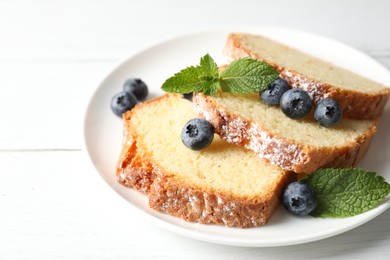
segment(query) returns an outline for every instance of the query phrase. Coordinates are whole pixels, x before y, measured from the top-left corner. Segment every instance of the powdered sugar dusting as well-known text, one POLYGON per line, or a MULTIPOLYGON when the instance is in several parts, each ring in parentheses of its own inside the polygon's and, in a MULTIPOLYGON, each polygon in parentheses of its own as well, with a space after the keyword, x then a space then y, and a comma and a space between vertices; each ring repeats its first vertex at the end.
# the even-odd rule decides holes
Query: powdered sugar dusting
POLYGON ((234 118, 230 121, 224 114, 220 114, 222 115, 224 120, 227 124, 222 125, 220 135, 224 137, 228 142, 233 143, 239 143, 243 142, 246 138, 245 137, 245 129, 247 128, 247 124, 244 119, 238 118, 234 118))
POLYGON ((285 141, 270 135, 268 131, 263 130, 261 126, 256 124, 252 124, 250 128, 247 130, 249 142, 246 147, 254 151, 260 158, 265 159, 272 163, 272 164, 285 167, 285 166, 289 165, 291 171, 294 165, 303 162, 302 150, 299 146, 294 143, 288 143, 285 141))
POLYGON ((325 86, 321 83, 317 81, 313 80, 310 79, 294 71, 286 69, 281 69, 280 73, 280 77, 286 80, 288 83, 292 88, 297 88, 302 89, 309 93, 315 102, 317 102, 322 99, 327 98, 331 96, 331 94, 325 86))
POLYGON ((200 94, 195 94, 193 101, 195 104, 195 112, 213 124, 221 138, 229 142, 243 146, 255 152, 259 157, 268 161, 273 164, 278 166, 286 170, 294 171, 295 165, 302 164, 305 159, 303 149, 292 141, 287 141, 280 137, 272 134, 260 125, 245 118, 227 111, 222 107, 215 107, 207 101, 208 97, 205 97, 200 94))

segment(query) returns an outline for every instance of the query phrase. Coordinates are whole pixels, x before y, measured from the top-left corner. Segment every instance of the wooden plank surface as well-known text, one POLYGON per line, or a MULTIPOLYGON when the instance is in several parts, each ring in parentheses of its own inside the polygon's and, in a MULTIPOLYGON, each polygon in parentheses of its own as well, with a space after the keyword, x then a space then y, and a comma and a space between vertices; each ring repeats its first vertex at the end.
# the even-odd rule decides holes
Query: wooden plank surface
POLYGON ((216 28, 234 28, 265 25, 288 27, 322 35, 350 45, 368 54, 390 69, 390 15, 390 3, 385 0, 329 1, 289 0, 270 1, 244 0, 239 2, 229 0, 167 1, 83 0, 56 1, 46 0, 2 0, 0 4, 0 259, 260 259, 298 259, 319 257, 337 259, 387 259, 390 254, 390 210, 362 226, 332 238, 301 245, 273 248, 244 248, 216 245, 185 238, 168 232, 145 220, 141 214, 109 188, 90 165, 82 151, 82 125, 85 107, 99 82, 119 61, 145 47, 181 34, 216 28))
POLYGON ((375 256, 375 259, 383 259, 390 254, 390 211, 386 212, 367 224, 338 236, 316 242, 300 245, 271 248, 245 248, 217 245, 190 239, 165 231, 149 221, 137 210, 116 194, 103 180, 94 169, 84 162, 85 158, 79 151, 69 152, 0 152, 0 210, 0 259, 75 259, 200 259, 257 259, 261 257, 283 259, 297 259, 319 257, 330 257, 334 259, 361 259, 375 256))

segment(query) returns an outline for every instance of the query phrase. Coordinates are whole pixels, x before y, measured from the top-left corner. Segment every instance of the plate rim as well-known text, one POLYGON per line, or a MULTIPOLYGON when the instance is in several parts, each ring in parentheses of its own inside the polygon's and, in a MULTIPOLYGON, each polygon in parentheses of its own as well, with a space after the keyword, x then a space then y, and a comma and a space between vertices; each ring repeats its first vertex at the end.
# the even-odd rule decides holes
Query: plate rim
MULTIPOLYGON (((132 52, 111 67, 105 75, 100 79, 99 83, 91 94, 84 110, 83 125, 83 136, 82 151, 90 163, 107 185, 117 194, 121 197, 136 210, 137 214, 141 215, 154 224, 174 233, 190 238, 222 245, 227 245, 247 247, 273 247, 295 245, 313 242, 341 234, 364 224, 386 211, 390 206, 390 201, 388 200, 377 207, 375 211, 371 210, 362 214, 367 214, 368 216, 359 221, 344 226, 335 230, 297 240, 281 240, 277 242, 273 240, 260 242, 256 239, 237 239, 227 236, 205 234, 201 232, 197 232, 191 229, 185 228, 158 217, 153 214, 149 214, 137 206, 132 203, 124 197, 106 180, 93 161, 91 157, 91 153, 88 147, 86 135, 87 135, 87 118, 92 103, 95 97, 106 81, 110 79, 116 71, 120 70, 125 64, 135 57, 161 45, 190 37, 194 37, 195 35, 208 34, 216 31, 221 32, 245 31, 246 32, 263 30, 263 28, 289 31, 295 33, 303 34, 323 40, 328 41, 350 50, 370 60, 390 75, 390 71, 382 64, 365 53, 354 47, 330 38, 310 32, 295 29, 286 27, 268 26, 246 26, 236 27, 221 27, 204 30, 196 30, 173 36, 157 41, 144 47, 132 52)), ((204 225, 197 223, 189 223, 195 225, 204 225)), ((164 214, 158 212, 155 214, 164 214)))

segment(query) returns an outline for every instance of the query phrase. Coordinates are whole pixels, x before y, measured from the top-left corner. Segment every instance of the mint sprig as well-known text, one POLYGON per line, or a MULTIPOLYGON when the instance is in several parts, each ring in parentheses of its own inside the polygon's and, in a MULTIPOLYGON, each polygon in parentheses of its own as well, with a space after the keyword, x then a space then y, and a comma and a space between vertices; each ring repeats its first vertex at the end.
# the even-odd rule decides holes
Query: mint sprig
POLYGON ((273 67, 268 64, 261 61, 246 57, 241 59, 234 61, 224 70, 220 73, 221 79, 221 85, 222 91, 226 92, 237 93, 246 93, 257 92, 265 90, 279 75, 274 69, 273 67))
POLYGON ((209 54, 206 54, 205 56, 201 58, 199 67, 201 68, 203 72, 206 77, 218 78, 219 72, 217 64, 215 62, 209 54))
POLYGON ((367 211, 379 205, 390 192, 390 184, 385 181, 383 177, 377 175, 373 172, 369 172, 358 168, 348 168, 346 169, 321 169, 301 180, 310 185, 316 194, 317 200, 317 207, 309 214, 315 217, 345 217, 357 215, 367 211))
POLYGON ((206 87, 210 85, 209 79, 205 78, 202 70, 197 67, 192 66, 182 70, 178 73, 177 73, 172 77, 166 80, 162 87, 164 91, 175 93, 188 93, 205 89, 206 87))
POLYGON ((167 92, 183 94, 193 92, 202 92, 207 95, 211 95, 216 92, 220 87, 224 92, 237 93, 246 93, 257 92, 265 90, 279 75, 272 66, 264 62, 246 57, 232 62, 225 70, 220 73, 217 65, 210 55, 208 54, 202 57, 198 66, 192 66, 182 70, 166 80, 162 86, 162 89, 167 92))

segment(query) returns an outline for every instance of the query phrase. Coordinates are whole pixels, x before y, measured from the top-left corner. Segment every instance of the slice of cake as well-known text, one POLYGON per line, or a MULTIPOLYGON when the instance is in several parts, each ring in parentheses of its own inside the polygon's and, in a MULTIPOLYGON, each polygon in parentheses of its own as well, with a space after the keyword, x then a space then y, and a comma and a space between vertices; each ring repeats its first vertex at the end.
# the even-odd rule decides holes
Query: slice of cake
POLYGON ((197 92, 193 98, 197 115, 207 119, 215 128, 216 132, 222 138, 241 147, 245 147, 255 152, 260 158, 280 167, 285 170, 309 174, 321 167, 348 167, 355 166, 366 152, 373 136, 376 132, 377 120, 342 119, 336 127, 327 128, 319 125, 311 116, 301 120, 291 119, 284 115, 280 108, 265 105, 260 99, 258 94, 232 94, 219 92, 211 96, 207 96, 197 92))
POLYGON ((380 116, 388 99, 390 93, 390 89, 383 85, 358 75, 354 73, 304 53, 298 50, 261 36, 242 33, 232 33, 228 37, 225 49, 225 53, 232 58, 236 59, 248 56, 254 58, 261 60, 271 65, 281 74, 280 76, 288 82, 291 87, 303 89, 311 94, 315 102, 324 98, 332 98, 337 100, 342 109, 344 117, 363 119, 372 119, 380 116))
POLYGON ((136 106, 132 111, 124 113, 124 134, 122 151, 117 166, 116 174, 119 182, 124 185, 148 194, 150 207, 156 210, 182 218, 188 221, 210 224, 223 224, 228 226, 245 227, 256 227, 265 224, 280 203, 280 198, 283 187, 296 178, 296 174, 287 172, 260 159, 251 151, 228 143, 216 136, 210 146, 203 150, 197 151, 190 150, 182 144, 181 137, 182 128, 189 119, 196 117, 193 111, 193 104, 179 95, 168 94, 136 106))

